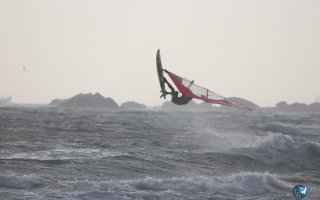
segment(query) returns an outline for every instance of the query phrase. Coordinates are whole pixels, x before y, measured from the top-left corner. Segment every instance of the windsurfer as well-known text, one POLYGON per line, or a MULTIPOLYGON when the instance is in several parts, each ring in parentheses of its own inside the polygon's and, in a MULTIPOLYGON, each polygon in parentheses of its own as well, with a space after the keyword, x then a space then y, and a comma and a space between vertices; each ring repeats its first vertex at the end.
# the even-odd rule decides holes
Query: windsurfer
POLYGON ((165 77, 161 77, 163 78, 163 82, 167 84, 171 91, 172 92, 166 92, 166 94, 171 94, 172 98, 171 100, 174 104, 179 105, 184 105, 188 103, 194 98, 187 96, 183 94, 179 97, 179 92, 175 90, 171 84, 167 81, 165 77))

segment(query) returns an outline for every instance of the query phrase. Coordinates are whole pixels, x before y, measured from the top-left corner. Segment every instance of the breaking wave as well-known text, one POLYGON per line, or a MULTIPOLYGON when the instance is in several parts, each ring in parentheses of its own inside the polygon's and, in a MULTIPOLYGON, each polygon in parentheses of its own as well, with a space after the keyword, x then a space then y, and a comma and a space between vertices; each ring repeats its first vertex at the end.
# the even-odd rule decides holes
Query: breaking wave
POLYGON ((316 126, 306 126, 308 125, 301 126, 289 124, 279 123, 266 123, 262 124, 259 124, 258 127, 259 128, 264 130, 273 132, 277 132, 288 135, 320 135, 320 127, 316 126))
POLYGON ((14 154, 1 158, 2 159, 21 159, 36 160, 45 161, 64 160, 85 159, 91 159, 95 158, 95 159, 107 157, 112 157, 126 155, 126 154, 118 152, 105 150, 101 149, 89 149, 81 148, 79 149, 55 149, 43 151, 39 151, 22 153, 18 153, 14 154))
POLYGON ((240 154, 248 155, 263 163, 267 165, 274 166, 284 166, 292 168, 302 167, 302 166, 310 168, 314 167, 319 166, 320 162, 320 145, 316 143, 307 142, 303 143, 298 143, 293 140, 290 136, 286 135, 273 135, 266 141, 262 142, 255 148, 247 148, 239 149, 240 154))
POLYGON ((91 181, 78 181, 69 183, 75 188, 82 190, 116 191, 120 191, 129 193, 134 192, 152 191, 158 193, 167 192, 171 192, 183 194, 188 193, 195 193, 193 194, 202 193, 213 194, 217 193, 224 194, 262 194, 270 192, 280 191, 290 188, 287 184, 279 179, 274 175, 264 172, 266 173, 246 173, 236 174, 226 177, 212 178, 212 179, 203 177, 191 178, 180 178, 162 179, 148 178, 140 180, 118 181, 103 181, 99 182, 91 181))

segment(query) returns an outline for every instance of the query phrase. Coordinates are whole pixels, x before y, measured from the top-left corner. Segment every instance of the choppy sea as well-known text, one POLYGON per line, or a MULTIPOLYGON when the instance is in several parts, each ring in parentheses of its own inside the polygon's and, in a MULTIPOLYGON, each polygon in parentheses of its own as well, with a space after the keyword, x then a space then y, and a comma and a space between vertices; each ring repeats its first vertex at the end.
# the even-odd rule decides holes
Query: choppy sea
POLYGON ((85 199, 89 200, 102 199, 168 200, 172 199, 183 200, 230 200, 234 199, 245 200, 293 200, 292 189, 296 184, 305 184, 308 189, 307 200, 320 200, 320 114, 298 114, 234 111, 187 112, 179 111, 172 112, 156 110, 134 111, 88 111, 60 110, 52 108, 0 108, 0 199, 26 199, 30 200, 45 199, 85 199))

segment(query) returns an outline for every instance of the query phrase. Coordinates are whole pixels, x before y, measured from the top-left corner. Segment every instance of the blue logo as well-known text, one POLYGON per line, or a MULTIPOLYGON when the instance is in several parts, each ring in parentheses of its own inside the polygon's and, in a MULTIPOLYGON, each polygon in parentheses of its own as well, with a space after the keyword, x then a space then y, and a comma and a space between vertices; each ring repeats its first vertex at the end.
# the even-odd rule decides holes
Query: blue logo
POLYGON ((307 187, 303 185, 296 185, 292 190, 293 196, 298 200, 300 200, 307 196, 307 187))

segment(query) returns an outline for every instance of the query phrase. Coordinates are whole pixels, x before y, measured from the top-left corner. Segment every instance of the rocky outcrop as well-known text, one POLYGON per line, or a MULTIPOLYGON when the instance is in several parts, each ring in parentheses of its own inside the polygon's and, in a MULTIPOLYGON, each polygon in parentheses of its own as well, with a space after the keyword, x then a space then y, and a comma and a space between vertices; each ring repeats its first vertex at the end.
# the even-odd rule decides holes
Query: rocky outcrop
POLYGON ((236 103, 238 103, 251 109, 254 110, 260 109, 260 107, 256 104, 248 100, 242 98, 236 97, 232 97, 228 98, 228 99, 236 103))
POLYGON ((309 105, 300 103, 287 104, 287 102, 283 101, 282 101, 277 104, 275 109, 279 111, 289 112, 302 113, 320 113, 320 103, 316 103, 310 104, 309 105))
POLYGON ((119 107, 126 109, 132 109, 137 110, 144 109, 148 108, 143 104, 141 104, 133 101, 129 101, 127 102, 126 102, 120 105, 122 106, 119 107))
POLYGON ((62 99, 55 99, 51 101, 49 105, 52 106, 57 106, 65 100, 62 99))
POLYGON ((89 93, 87 94, 83 94, 81 93, 77 95, 68 99, 62 99, 64 100, 58 99, 54 99, 56 100, 51 101, 50 105, 62 108, 67 108, 86 109, 100 110, 103 109, 118 109, 119 107, 117 103, 112 99, 103 97, 102 95, 98 93, 94 94, 89 93))

